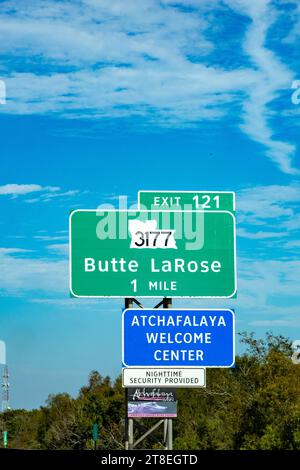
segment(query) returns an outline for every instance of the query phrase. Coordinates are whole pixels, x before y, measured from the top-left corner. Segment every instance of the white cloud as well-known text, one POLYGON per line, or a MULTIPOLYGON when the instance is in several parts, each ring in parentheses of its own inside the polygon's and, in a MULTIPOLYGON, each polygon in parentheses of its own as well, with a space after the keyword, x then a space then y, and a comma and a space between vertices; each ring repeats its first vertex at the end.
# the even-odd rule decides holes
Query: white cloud
POLYGON ((1 248, 0 253, 1 279, 0 284, 0 292, 4 295, 18 295, 25 296, 30 292, 63 293, 67 294, 69 289, 68 286, 68 261, 64 259, 55 260, 48 258, 38 258, 30 256, 21 256, 29 250, 22 250, 14 248, 1 248))
POLYGON ((263 295, 264 301, 266 305, 268 297, 273 296, 299 297, 300 261, 294 260, 287 260, 283 259, 275 260, 270 259, 264 260, 257 260, 242 258, 239 263, 239 274, 240 278, 239 285, 239 290, 252 296, 254 301, 257 292, 263 295))
POLYGON ((48 202, 56 198, 68 198, 73 197, 79 194, 79 190, 72 190, 62 191, 60 187, 54 186, 42 186, 38 184, 8 184, 0 186, 0 196, 11 196, 12 198, 16 198, 20 196, 26 196, 34 193, 37 197, 27 199, 23 199, 23 201, 30 204, 40 202, 48 202))
POLYGON ((24 202, 28 204, 33 204, 38 202, 41 200, 38 198, 34 198, 30 199, 25 199, 24 202))
POLYGON ((288 3, 290 7, 292 5, 294 6, 293 10, 290 10, 290 19, 292 20, 293 24, 293 28, 289 31, 288 35, 284 38, 283 42, 287 44, 292 44, 296 42, 299 39, 300 35, 300 5, 298 0, 290 1, 292 0, 280 0, 284 3, 288 3))
POLYGON ((51 193, 55 191, 59 191, 60 189, 59 187, 55 187, 49 186, 44 187, 38 184, 8 184, 0 186, 0 195, 9 195, 13 196, 26 195, 30 193, 46 191, 51 193))
POLYGON ((246 230, 242 228, 238 228, 240 229, 237 229, 237 236, 250 239, 262 240, 267 239, 278 238, 282 238, 288 236, 288 232, 269 232, 263 231, 251 232, 246 230))
POLYGON ((275 254, 269 250, 277 249, 281 256, 290 256, 299 245, 300 233, 300 183, 294 182, 289 185, 278 185, 260 186, 244 189, 237 192, 237 237, 262 242, 256 247, 265 250, 271 257, 275 254))
MULTIPOLYGON (((288 89, 293 78, 291 72, 265 44, 269 29, 277 19, 275 7, 268 0, 226 0, 225 4, 239 15, 246 16, 252 20, 240 45, 250 63, 227 69, 222 63, 211 65, 209 53, 218 49, 219 37, 212 34, 215 26, 215 12, 224 8, 224 3, 219 0, 204 1, 184 0, 180 2, 151 0, 108 1, 88 0, 80 2, 60 2, 53 0, 22 2, 10 0, 0 4, 0 39, 3 52, 17 58, 21 55, 30 64, 49 67, 47 73, 32 73, 9 70, 6 77, 8 96, 5 112, 29 114, 34 113, 58 113, 68 118, 82 117, 95 119, 137 116, 145 117, 149 122, 167 126, 197 126, 201 120, 219 119, 230 114, 233 104, 244 108, 242 131, 265 148, 266 155, 274 161, 283 172, 293 174, 297 172, 291 162, 296 148, 290 143, 278 140, 273 135, 269 104, 277 98, 282 89, 288 89), (191 9, 180 9, 180 5, 193 7, 191 9)), ((227 22, 224 27, 230 28, 231 35, 234 28, 227 22)))
POLYGON ((237 192, 237 214, 239 222, 254 225, 268 224, 268 230, 274 224, 279 230, 286 229, 295 229, 300 228, 298 225, 298 212, 300 200, 300 183, 293 182, 289 185, 275 185, 259 186, 243 189, 237 192))
MULTIPOLYGON (((264 326, 272 328, 277 325, 273 321, 277 321, 286 326, 295 326, 300 325, 300 320, 298 320, 300 312, 299 306, 300 294, 299 290, 300 268, 300 261, 281 259, 259 259, 257 255, 257 259, 244 257, 238 259, 238 290, 236 299, 211 299, 209 303, 212 308, 234 308, 236 312, 237 325, 254 326, 264 326)), ((176 306, 196 308, 207 308, 207 301, 204 299, 186 299, 184 300, 175 300, 176 306)))
POLYGON ((36 235, 32 237, 35 239, 36 239, 44 241, 59 241, 68 239, 68 235, 66 234, 64 235, 36 235))
POLYGON ((4 255, 9 254, 26 253, 31 252, 32 250, 17 248, 0 248, 0 255, 2 254, 4 255))
POLYGON ((63 255, 68 255, 69 251, 69 245, 68 243, 64 244, 60 243, 62 244, 53 244, 47 245, 47 248, 51 251, 58 254, 63 255))
POLYGON ((293 74, 265 44, 269 28, 275 23, 278 18, 276 10, 272 8, 271 0, 257 0, 249 2, 248 0, 227 0, 228 4, 252 19, 251 23, 246 34, 246 39, 243 45, 245 51, 252 62, 258 68, 257 80, 255 86, 248 89, 248 97, 243 104, 245 112, 244 121, 242 128, 249 136, 266 147, 268 156, 276 163, 283 172, 293 174, 299 174, 299 170, 292 167, 292 158, 296 150, 294 145, 278 140, 273 137, 273 131, 269 122, 271 115, 268 105, 279 96, 279 92, 284 89, 288 89, 293 78, 293 74))
POLYGON ((300 240, 292 240, 288 241, 288 242, 284 244, 284 248, 286 249, 290 249, 291 247, 291 249, 295 248, 299 249, 300 247, 300 240))
MULTIPOLYGON (((294 329, 300 327, 300 319, 294 316, 292 318, 286 317, 288 318, 274 319, 268 319, 252 321, 248 324, 255 327, 262 327, 266 328, 271 329, 278 327, 289 327, 294 329)), ((298 314, 299 316, 299 308, 293 308, 292 310, 293 312, 298 314)), ((281 308, 281 313, 285 309, 281 308)), ((287 310, 290 311, 290 309, 287 310)))
MULTIPOLYGON (((69 263, 67 257, 68 244, 53 244, 46 246, 49 250, 61 255, 58 259, 50 257, 38 257, 29 256, 31 250, 16 248, 0 248, 0 264, 1 268, 0 291, 0 296, 13 296, 22 297, 29 301, 34 303, 52 305, 55 307, 67 309, 91 309, 95 308, 99 309, 99 301, 96 299, 75 299, 69 296, 69 263)), ((110 304, 105 309, 106 312, 113 308, 114 305, 119 305, 117 300, 102 299, 101 304, 105 305, 110 304)))
POLYGON ((68 190, 68 191, 57 193, 46 194, 45 199, 48 200, 59 197, 68 197, 77 195, 79 192, 79 190, 68 190))

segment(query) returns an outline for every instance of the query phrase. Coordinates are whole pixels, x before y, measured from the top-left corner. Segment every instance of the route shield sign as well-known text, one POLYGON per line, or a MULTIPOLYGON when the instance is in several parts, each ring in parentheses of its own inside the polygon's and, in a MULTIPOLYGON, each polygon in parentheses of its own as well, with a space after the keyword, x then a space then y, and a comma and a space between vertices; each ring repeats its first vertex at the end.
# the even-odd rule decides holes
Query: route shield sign
POLYGON ((192 210, 198 210, 211 211, 224 210, 229 211, 235 214, 235 193, 227 191, 179 191, 169 190, 164 191, 160 190, 156 191, 148 190, 142 190, 138 192, 138 205, 139 209, 156 210, 183 210, 187 209, 192 210))
POLYGON ((123 313, 122 322, 123 340, 122 355, 123 367, 233 367, 235 360, 235 319, 234 312, 230 309, 127 309, 123 313))
POLYGON ((186 297, 230 298, 235 296, 236 290, 235 218, 230 211, 184 211, 110 210, 74 210, 70 216, 70 292, 75 297, 186 297))

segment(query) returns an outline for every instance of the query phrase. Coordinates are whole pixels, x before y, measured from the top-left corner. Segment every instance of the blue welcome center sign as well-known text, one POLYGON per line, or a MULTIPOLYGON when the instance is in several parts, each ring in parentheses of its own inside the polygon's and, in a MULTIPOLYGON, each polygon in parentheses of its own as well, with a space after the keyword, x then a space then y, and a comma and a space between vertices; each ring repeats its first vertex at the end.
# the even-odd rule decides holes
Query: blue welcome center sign
POLYGON ((123 338, 122 353, 123 367, 232 367, 235 361, 235 318, 233 310, 229 309, 127 309, 123 311, 122 324, 123 338))

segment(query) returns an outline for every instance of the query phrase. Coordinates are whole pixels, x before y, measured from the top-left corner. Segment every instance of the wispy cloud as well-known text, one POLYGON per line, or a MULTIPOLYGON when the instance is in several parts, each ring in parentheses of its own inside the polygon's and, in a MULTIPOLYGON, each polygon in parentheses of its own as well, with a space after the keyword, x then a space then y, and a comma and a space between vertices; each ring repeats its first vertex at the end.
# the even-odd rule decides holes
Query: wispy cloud
POLYGON ((8 184, 0 186, 0 195, 7 195, 15 197, 22 195, 25 195, 38 192, 46 192, 50 194, 54 192, 58 191, 61 189, 59 187, 55 187, 49 186, 44 187, 38 184, 8 184))
POLYGON ((256 242, 256 249, 259 249, 269 256, 274 256, 274 250, 277 250, 277 256, 293 256, 299 244, 300 234, 300 183, 293 182, 289 185, 273 185, 259 186, 243 189, 237 192, 237 236, 241 239, 248 239, 256 242))
POLYGON ((7 255, 23 253, 27 253, 32 251, 32 250, 17 248, 0 248, 0 255, 7 255))
POLYGON ((287 35, 282 41, 286 44, 294 44, 300 37, 300 5, 298 1, 291 2, 290 0, 281 0, 283 4, 287 4, 291 7, 292 4, 294 8, 291 10, 289 10, 290 18, 292 20, 293 26, 292 28, 287 35))
POLYGON ((22 200, 27 203, 48 202, 54 199, 59 198, 70 198, 75 196, 79 194, 79 190, 71 190, 63 191, 60 187, 56 186, 43 186, 39 184, 7 184, 0 186, 0 196, 9 196, 14 199, 18 197, 31 195, 33 194, 36 196, 33 198, 23 198, 22 200))
MULTIPOLYGON (((169 0, 115 1, 82 0, 74 2, 53 0, 22 2, 7 0, 0 4, 0 39, 4 53, 11 54, 10 67, 3 66, 8 93, 7 103, 3 112, 28 114, 35 113, 58 113, 67 118, 81 117, 95 119, 129 117, 141 117, 149 123, 164 126, 194 126, 205 120, 218 120, 231 115, 233 108, 242 131, 264 148, 267 156, 285 173, 294 174, 298 172, 293 166, 294 144, 275 138, 270 107, 282 91, 290 88, 293 73, 277 54, 266 45, 269 30, 280 19, 275 4, 268 0, 219 0, 203 1, 183 0, 175 2, 169 0), (216 31, 216 23, 224 12, 224 35, 228 30, 241 47, 230 50, 230 56, 236 56, 235 66, 226 67, 223 55, 217 53, 220 37, 216 31), (243 18, 244 29, 242 37, 233 26, 243 18), (24 59, 22 70, 18 66, 21 55, 24 59)), ((289 41, 298 39, 294 33, 289 37, 289 41)))
POLYGON ((300 249, 300 241, 299 239, 297 240, 291 240, 285 243, 284 246, 285 249, 294 249, 294 248, 298 250, 300 249))
MULTIPOLYGON (((69 296, 69 284, 68 279, 69 273, 68 250, 68 244, 47 244, 45 252, 47 256, 29 249, 12 247, 8 248, 0 248, 0 264, 1 268, 0 291, 0 296, 21 297, 32 303, 46 304, 55 307, 67 309, 99 309, 99 301, 96 299, 75 299, 69 296)), ((117 300, 102 299, 101 304, 105 305, 105 311, 109 312, 114 309, 114 306, 119 305, 117 300)))
POLYGON ((32 237, 35 239, 45 241, 57 241, 66 240, 68 237, 68 235, 37 235, 32 237))
POLYGON ((47 245, 48 250, 49 250, 60 255, 68 255, 69 251, 69 244, 67 243, 62 243, 58 244, 53 244, 47 245))
MULTIPOLYGON (((291 260, 283 258, 263 260, 257 254, 256 259, 248 257, 239 257, 238 262, 238 290, 237 299, 231 299, 226 301, 217 299, 210 300, 210 306, 218 308, 223 308, 227 305, 228 307, 235 308, 237 312, 237 320, 240 324, 258 326, 268 326, 272 327, 273 320, 280 320, 281 324, 287 326, 293 326, 292 319, 294 320, 294 327, 298 325, 299 309, 299 300, 300 296, 299 289, 300 267, 300 261, 296 260, 291 260)), ((191 307, 207 307, 207 301, 200 299, 189 300, 185 299, 176 302, 184 308, 191 307)))
POLYGON ((289 314, 277 319, 271 318, 252 321, 248 324, 254 327, 261 327, 270 329, 271 331, 275 328, 280 327, 288 327, 294 330, 300 327, 300 320, 295 314, 299 314, 299 310, 296 306, 288 309, 284 308, 276 309, 281 311, 277 312, 274 312, 282 315, 283 311, 289 314))
POLYGON ((0 253, 1 276, 0 289, 0 295, 12 295, 25 296, 30 292, 59 293, 63 293, 67 294, 68 290, 68 262, 65 258, 56 260, 44 257, 39 258, 28 255, 28 250, 16 248, 1 248, 0 253))
POLYGON ((292 159, 296 150, 295 145, 273 138, 274 131, 271 129, 270 121, 272 114, 268 106, 273 101, 278 97, 281 91, 288 88, 288 84, 292 82, 293 76, 292 72, 287 68, 271 50, 266 47, 267 33, 271 26, 278 20, 278 16, 270 0, 258 0, 249 2, 248 0, 228 0, 229 5, 232 5, 240 11, 244 11, 247 16, 251 19, 251 23, 246 34, 246 38, 243 47, 249 58, 257 68, 258 74, 255 86, 248 89, 248 96, 243 105, 245 113, 242 128, 249 136, 267 148, 266 155, 276 163, 283 172, 293 174, 299 174, 299 169, 293 168, 292 159))
POLYGON ((284 295, 286 299, 290 297, 299 297, 299 289, 298 287, 300 275, 300 261, 283 259, 255 260, 248 258, 243 258, 239 260, 239 276, 240 274, 239 289, 241 295, 245 295, 249 294, 252 298, 254 303, 262 307, 267 304, 272 296, 280 297, 284 295), (262 298, 255 300, 255 295, 262 298))
POLYGON ((239 222, 254 226, 260 226, 267 223, 269 229, 276 227, 279 231, 283 229, 296 230, 300 228, 299 221, 300 183, 293 182, 289 185, 264 185, 243 189, 237 192, 237 212, 239 222))
POLYGON ((287 232, 282 231, 274 232, 260 231, 252 232, 248 231, 243 228, 239 228, 237 231, 237 235, 240 237, 256 240, 262 240, 267 239, 278 238, 282 239, 284 237, 288 235, 287 232))
POLYGON ((69 191, 50 192, 46 192, 42 194, 41 194, 39 198, 29 199, 25 200, 26 203, 47 202, 49 202, 58 198, 61 199, 68 199, 73 197, 79 195, 80 191, 78 190, 67 190, 69 191))

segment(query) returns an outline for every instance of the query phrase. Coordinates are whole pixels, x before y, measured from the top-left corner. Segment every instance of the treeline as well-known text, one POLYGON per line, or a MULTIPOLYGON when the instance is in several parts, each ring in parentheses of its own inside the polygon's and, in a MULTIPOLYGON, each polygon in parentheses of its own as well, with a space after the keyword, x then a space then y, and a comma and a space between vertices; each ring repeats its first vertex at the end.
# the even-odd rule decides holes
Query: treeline
MULTIPOLYGON (((207 374, 207 389, 178 389, 178 418, 174 420, 174 448, 188 450, 203 449, 272 449, 300 449, 300 365, 294 364, 291 359, 292 353, 290 341, 283 337, 267 334, 264 340, 258 340, 252 335, 241 334, 241 340, 246 346, 246 352, 237 358, 235 369, 208 369, 207 374)), ((8 430, 9 447, 23 449, 92 449, 94 445, 92 438, 92 425, 98 423, 100 434, 98 449, 124 449, 124 391, 119 377, 113 384, 109 377, 104 378, 94 370, 89 377, 88 385, 82 388, 75 399, 65 393, 49 396, 45 406, 33 411, 15 410, 0 414, 0 431, 8 430)), ((163 447, 161 430, 149 437, 147 442, 141 443, 141 448, 158 448, 157 441, 163 447)), ((139 420, 139 434, 149 426, 149 420, 139 420)))

